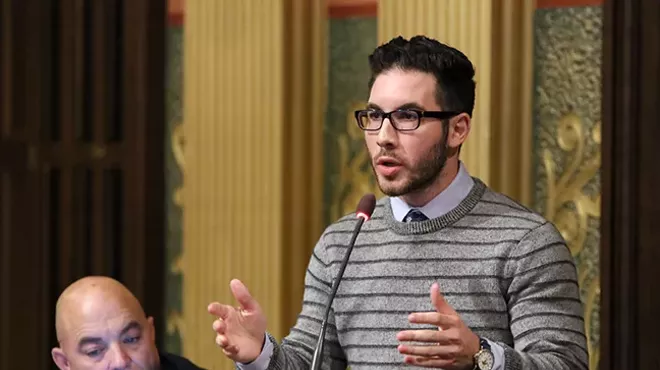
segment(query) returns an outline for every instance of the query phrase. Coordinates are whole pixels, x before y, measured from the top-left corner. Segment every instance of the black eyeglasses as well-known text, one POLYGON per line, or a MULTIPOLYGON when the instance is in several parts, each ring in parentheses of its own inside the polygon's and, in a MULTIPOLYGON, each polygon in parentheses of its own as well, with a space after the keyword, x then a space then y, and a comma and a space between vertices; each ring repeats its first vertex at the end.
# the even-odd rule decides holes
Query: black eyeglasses
POLYGON ((367 109, 365 110, 359 110, 355 111, 355 116, 358 126, 365 131, 376 131, 380 130, 385 119, 389 119, 392 125, 396 130, 403 131, 411 131, 416 130, 420 125, 422 117, 427 117, 441 119, 448 119, 458 115, 460 112, 444 111, 425 111, 414 109, 401 109, 389 112, 385 112, 373 109, 367 109))

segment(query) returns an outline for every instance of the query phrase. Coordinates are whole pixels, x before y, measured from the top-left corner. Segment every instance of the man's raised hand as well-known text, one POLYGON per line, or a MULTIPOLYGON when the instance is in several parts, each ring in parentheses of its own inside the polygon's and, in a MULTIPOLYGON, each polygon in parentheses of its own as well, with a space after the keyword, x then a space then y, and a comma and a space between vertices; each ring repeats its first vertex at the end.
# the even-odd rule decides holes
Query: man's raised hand
POLYGON ((418 312, 409 314, 409 322, 417 324, 429 324, 439 328, 435 330, 405 330, 398 333, 397 338, 402 343, 398 348, 399 352, 404 355, 404 363, 423 367, 440 368, 451 370, 457 370, 472 369, 474 365, 473 356, 480 350, 479 337, 469 329, 456 312, 444 299, 440 293, 438 284, 434 283, 431 288, 431 300, 436 310, 435 312, 418 312), (404 342, 427 342, 423 345, 412 345, 404 342))
POLYGON ((230 282, 231 292, 239 303, 238 307, 213 302, 208 307, 208 312, 217 318, 212 325, 213 329, 216 333, 216 344, 223 350, 224 354, 234 361, 241 363, 249 363, 255 360, 261 352, 264 344, 267 320, 259 304, 250 294, 247 288, 240 280, 235 279, 230 282))

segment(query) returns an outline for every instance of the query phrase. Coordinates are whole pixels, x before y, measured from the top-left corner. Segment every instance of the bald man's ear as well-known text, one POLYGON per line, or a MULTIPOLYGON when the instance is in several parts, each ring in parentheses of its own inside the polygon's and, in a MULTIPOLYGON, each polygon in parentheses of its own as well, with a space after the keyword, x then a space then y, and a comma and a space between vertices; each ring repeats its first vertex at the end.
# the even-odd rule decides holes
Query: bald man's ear
POLYGON ((66 356, 62 350, 61 348, 55 347, 57 348, 53 348, 51 353, 54 361, 58 368, 62 370, 69 370, 70 368, 69 362, 66 356))
POLYGON ((149 316, 147 319, 150 329, 151 334, 151 338, 149 338, 153 341, 155 341, 155 330, 154 321, 153 317, 149 316))

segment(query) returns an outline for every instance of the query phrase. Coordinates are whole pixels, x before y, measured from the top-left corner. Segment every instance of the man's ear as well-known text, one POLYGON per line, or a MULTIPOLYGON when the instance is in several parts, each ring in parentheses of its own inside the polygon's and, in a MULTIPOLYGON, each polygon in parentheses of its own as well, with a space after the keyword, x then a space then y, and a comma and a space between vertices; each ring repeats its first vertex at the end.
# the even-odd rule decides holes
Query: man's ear
POLYGON ((450 124, 449 133, 447 139, 447 143, 448 147, 453 148, 457 148, 463 144, 466 140, 469 134, 471 127, 471 120, 470 116, 466 113, 461 113, 461 114, 452 119, 452 121, 450 124))
POLYGON ((151 338, 149 338, 153 341, 155 341, 155 330, 154 321, 153 317, 149 316, 147 319, 148 324, 150 329, 151 334, 151 338))
POLYGON ((70 365, 68 360, 65 354, 62 350, 62 349, 57 347, 52 349, 51 353, 54 361, 58 368, 62 370, 68 370, 70 369, 70 365))

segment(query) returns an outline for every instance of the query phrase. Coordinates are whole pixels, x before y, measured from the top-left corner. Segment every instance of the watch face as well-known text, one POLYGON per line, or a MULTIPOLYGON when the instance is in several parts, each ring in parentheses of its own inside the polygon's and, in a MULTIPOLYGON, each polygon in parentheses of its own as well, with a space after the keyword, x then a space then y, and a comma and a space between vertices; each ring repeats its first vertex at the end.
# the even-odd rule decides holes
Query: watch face
POLYGON ((479 369, 482 370, 490 370, 493 368, 494 362, 494 357, 491 351, 481 351, 477 358, 477 364, 479 369))

